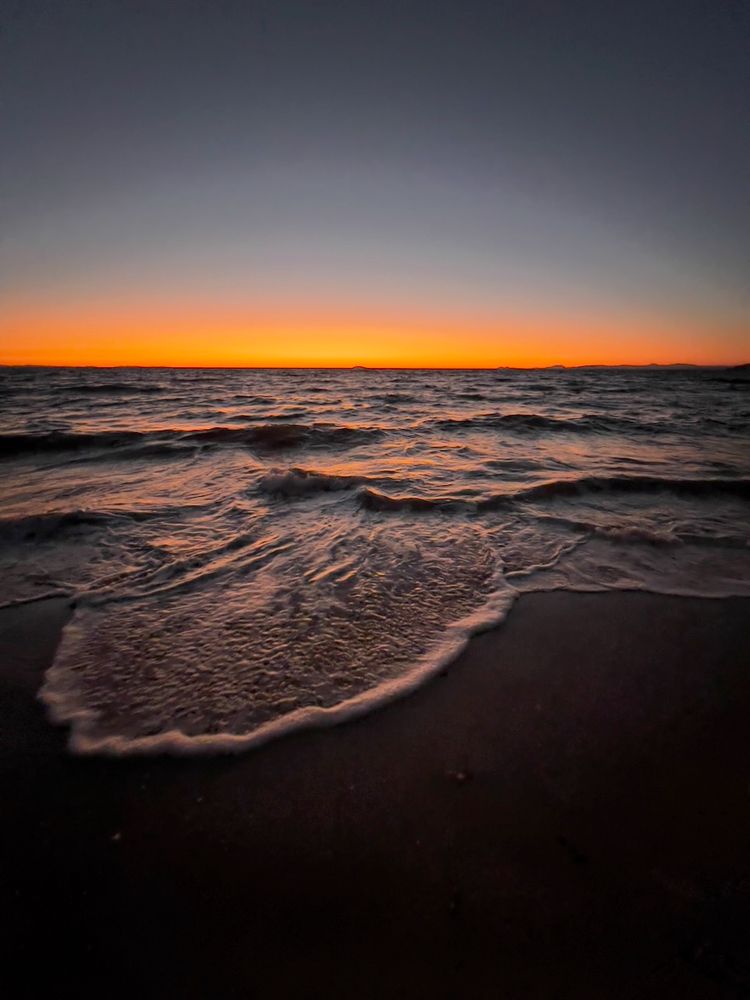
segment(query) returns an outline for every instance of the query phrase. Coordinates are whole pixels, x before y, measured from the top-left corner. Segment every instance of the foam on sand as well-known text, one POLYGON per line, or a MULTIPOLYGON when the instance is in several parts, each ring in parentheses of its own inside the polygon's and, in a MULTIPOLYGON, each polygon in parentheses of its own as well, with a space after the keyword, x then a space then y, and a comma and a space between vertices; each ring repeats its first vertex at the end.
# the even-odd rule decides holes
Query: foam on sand
MULTIPOLYGON (((188 734, 176 728, 144 736, 130 736, 124 733, 97 734, 98 713, 95 709, 82 707, 65 664, 56 660, 47 672, 39 697, 46 704, 51 721, 71 726, 69 746, 74 753, 85 755, 98 754, 112 756, 167 754, 180 756, 206 754, 240 753, 293 732, 336 725, 358 718, 416 690, 441 671, 462 652, 472 635, 497 625, 506 617, 517 595, 512 589, 506 589, 493 595, 480 609, 447 627, 441 640, 410 667, 395 677, 330 707, 308 706, 264 723, 245 733, 223 732, 188 734)), ((75 634, 76 624, 74 620, 64 627, 67 639, 75 634)))

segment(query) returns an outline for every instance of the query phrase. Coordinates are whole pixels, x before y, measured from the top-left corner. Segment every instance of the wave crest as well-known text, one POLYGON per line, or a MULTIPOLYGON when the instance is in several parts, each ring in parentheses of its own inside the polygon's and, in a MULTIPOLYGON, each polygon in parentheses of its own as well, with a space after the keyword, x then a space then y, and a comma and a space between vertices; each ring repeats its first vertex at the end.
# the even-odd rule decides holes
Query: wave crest
POLYGON ((258 485, 259 491, 272 495, 294 497, 324 492, 348 490, 365 482, 369 481, 367 477, 340 475, 301 468, 293 468, 285 470, 271 470, 262 477, 258 485))
POLYGON ((552 417, 534 413, 492 413, 492 412, 461 417, 444 418, 436 422, 435 426, 446 431, 466 429, 504 429, 520 432, 572 432, 585 433, 589 432, 647 431, 652 433, 664 429, 660 424, 648 424, 625 417, 611 417, 599 414, 587 414, 574 418, 552 417))
POLYGON ((217 426, 192 430, 169 428, 147 432, 120 430, 93 432, 55 431, 36 433, 22 433, 0 434, 0 458, 14 458, 36 453, 73 452, 88 450, 118 450, 118 457, 145 457, 167 455, 172 451, 185 452, 186 446, 237 446, 271 451, 303 446, 316 447, 352 447, 384 437, 384 430, 376 427, 363 427, 330 423, 293 423, 282 422, 243 427, 217 426), (127 454, 120 449, 132 449, 127 454))
POLYGON ((75 385, 63 385, 52 387, 48 391, 57 395, 153 395, 164 391, 165 387, 158 384, 150 384, 146 385, 132 382, 92 383, 83 382, 75 385))
POLYGON ((83 526, 89 527, 105 525, 110 519, 110 515, 96 511, 74 510, 73 511, 16 517, 0 518, 0 540, 7 542, 31 540, 37 541, 51 538, 71 529, 83 526))
POLYGON ((141 432, 134 431, 69 432, 65 431, 52 431, 39 433, 0 434, 0 458, 9 458, 41 452, 63 452, 76 451, 88 448, 114 448, 126 446, 143 440, 144 436, 141 432))
POLYGON ((242 445, 264 450, 272 450, 298 447, 304 445, 315 447, 352 447, 383 437, 384 431, 380 428, 328 423, 267 423, 247 428, 219 427, 204 429, 186 434, 184 439, 203 444, 242 445))
POLYGON ((447 498, 428 498, 413 496, 392 496, 380 492, 370 487, 364 487, 359 491, 358 498, 360 506, 367 510, 385 512, 398 511, 425 512, 450 509, 459 506, 460 502, 447 498))
POLYGON ((363 508, 376 511, 432 511, 436 510, 493 511, 511 506, 517 502, 543 501, 548 499, 576 497, 591 494, 643 493, 647 494, 668 493, 691 497, 727 496, 746 500, 750 499, 750 479, 681 479, 640 476, 594 476, 571 479, 553 480, 518 490, 505 492, 482 498, 471 499, 446 496, 427 498, 412 496, 391 496, 369 488, 361 489, 358 500, 363 508))
MULTIPOLYGON (((750 500, 750 479, 690 478, 675 478, 640 476, 590 476, 573 479, 555 480, 530 487, 515 494, 512 499, 534 500, 550 497, 573 497, 588 493, 657 493, 668 492, 685 496, 708 496, 717 494, 750 500)), ((507 502, 508 496, 502 496, 485 501, 482 506, 491 506, 493 502, 507 502)))

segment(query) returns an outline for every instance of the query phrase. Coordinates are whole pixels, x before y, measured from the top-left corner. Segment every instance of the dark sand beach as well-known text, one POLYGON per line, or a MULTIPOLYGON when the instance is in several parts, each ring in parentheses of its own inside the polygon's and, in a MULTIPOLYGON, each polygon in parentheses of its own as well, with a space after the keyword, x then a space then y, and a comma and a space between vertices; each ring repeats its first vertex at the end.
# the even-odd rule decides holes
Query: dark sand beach
POLYGON ((522 597, 503 626, 475 638, 459 660, 416 694, 356 722, 325 731, 300 733, 243 756, 199 759, 74 758, 65 751, 66 732, 49 726, 35 695, 69 611, 63 601, 42 602, 0 612, 2 739, 4 978, 14 997, 69 990, 74 996, 299 997, 358 996, 715 998, 750 996, 750 601, 668 598, 641 593, 593 594, 550 593, 522 597))

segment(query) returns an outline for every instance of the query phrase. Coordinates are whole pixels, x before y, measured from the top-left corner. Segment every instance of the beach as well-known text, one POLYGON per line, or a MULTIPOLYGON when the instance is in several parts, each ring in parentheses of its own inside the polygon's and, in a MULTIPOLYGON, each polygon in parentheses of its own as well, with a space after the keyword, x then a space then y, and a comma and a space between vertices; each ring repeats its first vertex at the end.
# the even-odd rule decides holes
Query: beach
POLYGON ((750 2, 302 2, 298 1, 0 3, 0 217, 0 913, 0 1000, 461 1000, 750 1000, 750 129, 750 2))
POLYGON ((67 730, 49 725, 37 695, 69 611, 66 600, 41 601, 0 610, 0 677, 2 681, 2 845, 7 955, 3 978, 17 983, 12 996, 33 996, 69 983, 77 996, 347 996, 715 998, 750 996, 750 674, 750 600, 669 597, 650 594, 553 592, 522 595, 502 626, 474 637, 462 655, 416 693, 346 725, 289 735, 247 754, 194 758, 73 756, 66 749, 67 730))

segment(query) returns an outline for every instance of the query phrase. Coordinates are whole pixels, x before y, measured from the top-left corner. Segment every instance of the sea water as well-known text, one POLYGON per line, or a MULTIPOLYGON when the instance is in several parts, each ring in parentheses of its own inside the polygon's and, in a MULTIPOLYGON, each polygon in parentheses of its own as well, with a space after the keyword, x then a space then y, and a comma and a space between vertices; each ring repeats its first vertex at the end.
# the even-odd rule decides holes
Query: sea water
POLYGON ((503 619, 520 593, 544 590, 634 590, 715 597, 750 594, 750 383, 742 370, 687 368, 452 371, 112 369, 0 368, 0 604, 12 604, 56 594, 69 596, 76 606, 41 692, 53 719, 71 725, 71 745, 76 752, 202 752, 243 749, 292 728, 347 719, 420 684, 459 652, 472 632, 503 619))

